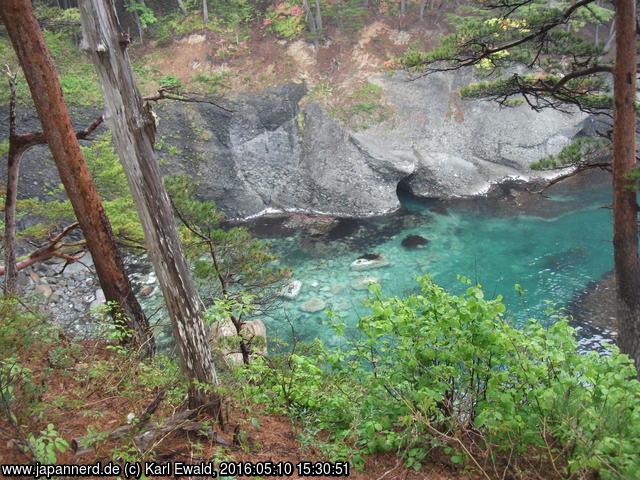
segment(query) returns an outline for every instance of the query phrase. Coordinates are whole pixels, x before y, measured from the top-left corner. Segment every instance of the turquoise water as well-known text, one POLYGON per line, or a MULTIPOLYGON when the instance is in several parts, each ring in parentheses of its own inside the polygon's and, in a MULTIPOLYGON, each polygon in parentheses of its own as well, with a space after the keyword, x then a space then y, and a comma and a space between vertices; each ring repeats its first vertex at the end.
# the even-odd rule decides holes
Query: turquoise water
POLYGON ((612 268, 611 211, 602 207, 611 203, 611 190, 601 185, 597 187, 563 191, 557 188, 551 197, 533 202, 522 208, 509 204, 502 206, 499 201, 482 200, 450 203, 422 203, 409 198, 403 198, 404 211, 390 217, 360 221, 345 235, 297 235, 272 240, 272 248, 281 255, 281 264, 293 268, 294 278, 303 282, 299 296, 293 300, 283 300, 266 323, 270 335, 290 340, 292 326, 298 339, 309 340, 318 337, 333 344, 342 342, 325 323, 325 312, 305 313, 300 310, 301 305, 313 298, 323 299, 326 307, 343 316, 347 324, 353 327, 359 317, 368 313, 363 304, 369 292, 353 290, 351 283, 363 275, 379 277, 383 294, 391 296, 406 295, 416 290, 415 276, 427 274, 450 291, 461 292, 462 288, 455 276, 459 274, 483 285, 487 297, 503 296, 511 318, 520 324, 531 316, 545 321, 546 300, 551 300, 558 306, 566 305, 574 295, 612 268), (364 271, 353 271, 349 264, 366 253, 382 253, 391 264, 381 268, 364 271), (408 249, 400 244, 410 234, 422 236, 428 240, 426 248, 408 249), (527 294, 521 298, 515 291, 514 284, 520 284, 527 294))

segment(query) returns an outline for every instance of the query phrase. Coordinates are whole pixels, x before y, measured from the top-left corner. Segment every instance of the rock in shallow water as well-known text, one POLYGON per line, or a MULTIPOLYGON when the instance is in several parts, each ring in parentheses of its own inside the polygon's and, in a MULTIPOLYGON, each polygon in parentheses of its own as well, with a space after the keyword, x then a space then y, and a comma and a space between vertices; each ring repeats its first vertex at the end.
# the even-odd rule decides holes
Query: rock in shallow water
POLYGON ((402 246, 408 249, 425 248, 428 243, 427 239, 419 235, 409 235, 403 239, 401 243, 402 246))
POLYGON ((380 283, 380 278, 376 276, 362 276, 353 281, 351 284, 352 289, 360 291, 363 290, 368 290, 371 284, 376 284, 380 283))
POLYGON ((325 301, 320 298, 316 297, 311 299, 301 305, 300 305, 299 309, 304 312, 309 313, 315 313, 321 311, 325 309, 326 305, 325 301))
POLYGON ((299 294, 302 286, 302 282, 298 280, 293 280, 282 288, 278 294, 278 296, 291 300, 296 298, 299 294))
POLYGON ((389 261, 387 259, 383 254, 376 254, 368 254, 364 255, 351 263, 350 268, 357 271, 374 269, 383 267, 389 265, 389 261))

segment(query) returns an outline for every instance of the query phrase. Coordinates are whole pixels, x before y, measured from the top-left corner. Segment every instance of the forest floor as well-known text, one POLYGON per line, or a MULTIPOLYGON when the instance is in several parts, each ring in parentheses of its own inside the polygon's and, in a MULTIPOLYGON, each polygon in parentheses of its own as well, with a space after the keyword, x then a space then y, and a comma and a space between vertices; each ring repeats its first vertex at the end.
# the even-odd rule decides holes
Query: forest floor
MULTIPOLYGON (((238 386, 222 380, 226 423, 223 429, 207 414, 195 415, 183 424, 161 434, 143 451, 133 447, 135 437, 146 430, 148 424, 143 423, 128 431, 127 415, 140 420, 155 402, 153 421, 162 423, 180 412, 183 400, 173 398, 169 387, 156 379, 158 372, 113 345, 95 341, 72 342, 63 336, 53 342, 36 342, 20 353, 20 367, 30 372, 28 381, 14 381, 13 397, 8 404, 19 428, 11 424, 3 414, 0 420, 0 464, 25 464, 33 461, 33 455, 22 447, 30 432, 45 431, 49 423, 55 425, 56 435, 71 445, 63 452, 55 452, 55 463, 91 465, 113 461, 120 463, 139 461, 199 463, 212 461, 254 462, 291 462, 294 466, 299 462, 329 460, 321 451, 323 434, 314 437, 295 421, 284 414, 267 414, 262 406, 238 397, 238 386), (194 424, 216 432, 213 437, 200 434, 194 424)), ((356 480, 450 480, 477 479, 475 475, 460 473, 444 456, 425 462, 419 471, 405 467, 396 454, 365 455, 365 468, 359 471, 350 467, 349 478, 356 480)), ((239 475, 227 479, 271 478, 239 475)), ((294 468, 294 475, 279 478, 306 478, 297 475, 294 468)))

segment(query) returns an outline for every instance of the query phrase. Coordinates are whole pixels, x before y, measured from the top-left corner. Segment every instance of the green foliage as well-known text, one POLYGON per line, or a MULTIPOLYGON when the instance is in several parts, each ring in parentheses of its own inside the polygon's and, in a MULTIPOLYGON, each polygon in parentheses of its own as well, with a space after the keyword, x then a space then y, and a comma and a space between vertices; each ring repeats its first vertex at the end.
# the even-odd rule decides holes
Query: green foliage
POLYGON ((127 8, 128 11, 135 12, 138 14, 138 18, 140 22, 141 29, 146 29, 148 26, 157 22, 154 12, 143 3, 135 0, 129 0, 129 4, 127 8))
POLYGON ((214 202, 197 200, 195 196, 197 186, 190 177, 183 174, 165 178, 166 187, 179 218, 183 224, 182 234, 188 257, 193 261, 194 275, 205 303, 212 307, 211 316, 220 319, 230 314, 239 319, 262 314, 271 307, 279 284, 291 274, 288 270, 274 267, 271 263, 276 259, 261 242, 253 237, 246 229, 241 227, 223 228, 221 223, 224 215, 218 211, 214 202))
POLYGON ((530 167, 536 170, 555 169, 577 164, 582 163, 595 153, 610 145, 610 140, 602 138, 578 138, 569 145, 563 148, 561 152, 556 155, 549 156, 531 164, 530 167))
POLYGON ((46 429, 41 431, 38 437, 31 433, 27 437, 30 446, 30 450, 34 453, 36 460, 44 464, 55 464, 57 461, 56 451, 61 453, 65 451, 70 447, 68 443, 64 438, 60 437, 53 424, 49 423, 46 429))
POLYGON ((508 472, 526 478, 528 458, 554 469, 564 478, 585 478, 595 474, 608 479, 636 479, 640 461, 636 454, 640 446, 640 387, 633 364, 613 347, 608 355, 577 354, 574 333, 565 320, 552 313, 557 323, 547 329, 533 319, 522 329, 513 328, 503 317, 505 309, 500 297, 488 301, 480 287, 469 284, 463 296, 450 295, 425 276, 419 279, 421 292, 402 299, 381 297, 379 287, 372 287, 373 297, 367 304, 373 311, 358 322, 363 339, 353 343, 348 351, 331 351, 317 344, 270 364, 256 362, 242 373, 253 385, 251 393, 260 402, 277 404, 304 420, 311 430, 325 430, 331 443, 344 445, 337 458, 356 458, 361 452, 404 451, 405 463, 418 469, 433 449, 445 452, 453 463, 484 468, 494 464, 496 476, 508 472))
POLYGON ((332 109, 332 113, 346 125, 355 130, 361 130, 382 122, 389 118, 392 112, 390 107, 384 103, 382 89, 378 86, 370 83, 366 83, 355 92, 347 96, 344 100, 342 104, 332 109))
POLYGON ((216 95, 221 93, 221 90, 227 87, 226 82, 227 73, 222 72, 211 75, 202 73, 198 73, 190 79, 190 84, 195 84, 197 90, 201 90, 205 93, 211 95, 216 95))
POLYGON ((305 29, 304 11, 296 1, 292 0, 285 0, 272 5, 267 12, 262 25, 282 37, 291 39, 299 37, 305 29))
POLYGON ((160 78, 160 82, 162 87, 168 89, 180 89, 182 86, 182 82, 172 74, 168 74, 168 75, 163 76, 160 78))
POLYGON ((500 2, 490 5, 478 1, 464 9, 461 15, 449 15, 448 20, 455 28, 455 33, 442 37, 439 46, 427 53, 410 48, 400 60, 401 65, 410 69, 434 71, 472 65, 476 67, 476 73, 485 76, 492 74, 495 80, 463 88, 463 95, 474 97, 487 96, 505 102, 510 96, 524 95, 530 105, 537 109, 548 107, 559 108, 567 104, 575 104, 588 111, 600 111, 611 109, 606 82, 588 70, 592 67, 602 70, 601 59, 605 54, 601 46, 588 39, 582 30, 611 21, 614 12, 592 2, 577 8, 566 18, 565 13, 573 4, 565 1, 526 0, 515 4, 511 2, 500 2), (507 69, 519 64, 540 73, 536 75, 511 74, 509 78, 500 78, 507 69))
POLYGON ((212 2, 212 13, 226 26, 232 28, 237 28, 241 25, 248 24, 255 19, 257 12, 255 2, 248 0, 215 0, 212 2))
MULTIPOLYGON (((113 233, 129 242, 143 243, 143 232, 127 182, 118 157, 111 144, 111 135, 109 131, 95 137, 89 145, 81 147, 88 167, 103 201, 103 205, 111 224, 113 233)), ((20 238, 42 239, 74 218, 73 208, 68 200, 43 200, 36 197, 17 201, 17 212, 19 217, 30 215, 40 218, 40 222, 17 233, 20 238)), ((50 192, 54 196, 63 190, 61 184, 59 188, 50 192)))
POLYGON ((204 28, 204 24, 201 16, 191 14, 186 16, 180 13, 172 13, 159 17, 153 28, 153 35, 159 42, 163 42, 176 39, 183 36, 204 28))
MULTIPOLYGON (((79 39, 79 17, 77 25, 73 19, 78 9, 63 10, 69 13, 54 17, 38 17, 43 25, 52 25, 53 30, 45 30, 44 35, 47 46, 57 69, 66 103, 72 106, 90 107, 101 106, 103 99, 95 70, 93 66, 81 53, 76 43, 79 39)), ((0 37, 0 64, 11 66, 12 71, 19 71, 18 62, 10 42, 7 37, 0 37)), ((16 95, 20 104, 30 106, 32 102, 27 82, 19 77, 16 95)), ((10 91, 4 87, 0 89, 0 103, 8 103, 10 91)), ((57 9, 45 9, 46 13, 50 11, 64 12, 57 9)), ((42 9, 37 9, 37 13, 42 9)))
POLYGON ((323 10, 323 17, 326 21, 330 21, 337 25, 340 30, 347 32, 356 32, 363 27, 368 15, 368 10, 363 5, 362 0, 343 0, 330 2, 323 10))

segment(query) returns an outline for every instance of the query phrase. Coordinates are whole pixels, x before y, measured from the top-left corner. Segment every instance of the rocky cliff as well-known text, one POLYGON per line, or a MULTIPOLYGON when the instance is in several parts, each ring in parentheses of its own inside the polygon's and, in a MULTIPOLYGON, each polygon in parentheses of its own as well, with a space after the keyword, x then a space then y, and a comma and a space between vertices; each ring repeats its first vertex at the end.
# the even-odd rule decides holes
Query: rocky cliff
MULTIPOLYGON (((310 96, 303 84, 290 84, 271 89, 259 95, 243 95, 224 101, 228 111, 207 103, 166 103, 155 106, 159 119, 157 139, 159 161, 165 173, 187 172, 198 184, 201 197, 215 202, 231 217, 244 218, 270 212, 300 211, 346 217, 358 217, 385 214, 399 208, 398 185, 418 196, 440 198, 472 196, 485 193, 491 185, 508 178, 530 180, 540 177, 542 173, 529 170, 529 163, 547 155, 557 153, 577 135, 584 135, 587 129, 582 114, 567 114, 551 110, 535 113, 526 106, 506 108, 489 101, 460 99, 457 90, 471 80, 471 75, 453 72, 434 75, 412 81, 403 73, 373 77, 371 81, 381 87, 384 100, 393 114, 381 124, 354 133, 342 126, 310 96)), ((53 190, 60 183, 45 147, 38 147, 28 152, 23 161, 21 175, 21 196, 43 195, 43 190, 53 190)), ((74 113, 79 128, 99 114, 96 110, 74 113)), ((38 120, 24 112, 21 129, 39 129, 38 120)))
POLYGON ((471 80, 471 75, 453 72, 434 75, 412 81, 403 73, 375 77, 371 80, 381 87, 385 98, 395 113, 391 119, 363 131, 353 132, 341 126, 317 102, 305 100, 306 90, 302 84, 291 84, 272 89, 261 95, 237 97, 229 106, 231 113, 208 104, 172 104, 159 107, 159 138, 174 145, 173 150, 161 149, 160 154, 166 172, 186 171, 199 183, 202 197, 215 200, 230 217, 246 217, 268 212, 303 211, 339 216, 363 216, 385 214, 398 208, 397 188, 400 183, 417 196, 444 198, 484 194, 492 184, 508 178, 531 180, 542 175, 529 169, 530 163, 550 154, 557 153, 581 132, 584 115, 563 113, 551 110, 535 113, 526 106, 502 107, 490 101, 460 99, 457 90, 471 80))

